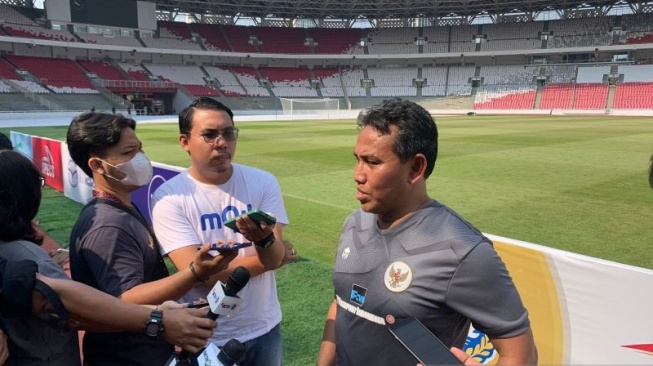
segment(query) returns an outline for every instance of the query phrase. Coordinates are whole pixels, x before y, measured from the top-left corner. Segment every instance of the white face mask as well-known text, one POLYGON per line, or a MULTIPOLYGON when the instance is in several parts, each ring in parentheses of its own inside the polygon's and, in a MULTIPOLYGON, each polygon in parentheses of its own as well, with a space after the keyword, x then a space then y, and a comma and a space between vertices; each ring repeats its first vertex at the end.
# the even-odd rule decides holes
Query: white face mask
POLYGON ((99 159, 108 165, 125 174, 126 176, 122 180, 105 173, 104 175, 113 179, 125 185, 141 187, 149 183, 153 175, 153 169, 150 160, 142 152, 138 152, 131 160, 120 164, 114 165, 100 159, 99 159))

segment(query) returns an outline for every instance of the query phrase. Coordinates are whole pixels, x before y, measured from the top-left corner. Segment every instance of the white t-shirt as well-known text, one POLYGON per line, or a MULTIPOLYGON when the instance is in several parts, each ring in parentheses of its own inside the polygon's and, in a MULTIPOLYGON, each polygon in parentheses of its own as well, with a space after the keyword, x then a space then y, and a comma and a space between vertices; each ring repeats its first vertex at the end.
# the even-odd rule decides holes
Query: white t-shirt
MULTIPOLYGON (((271 173, 258 169, 233 163, 233 174, 229 181, 221 185, 204 184, 191 177, 187 169, 158 188, 153 195, 154 206, 152 214, 154 230, 161 245, 163 255, 183 247, 200 243, 213 243, 219 240, 242 242, 247 241, 244 237, 223 225, 225 221, 254 209, 273 214, 276 218, 278 224, 287 225, 288 221, 278 182, 271 173)), ((275 275, 272 270, 251 278, 246 286, 237 294, 242 300, 242 308, 237 314, 219 318, 219 326, 210 341, 220 346, 233 338, 243 342, 256 338, 268 332, 281 321, 281 311, 277 296, 275 275)), ((187 293, 182 300, 186 302, 196 301, 201 298, 205 299, 212 286, 199 285, 187 293)), ((238 256, 257 256, 254 246, 240 249, 238 256)))

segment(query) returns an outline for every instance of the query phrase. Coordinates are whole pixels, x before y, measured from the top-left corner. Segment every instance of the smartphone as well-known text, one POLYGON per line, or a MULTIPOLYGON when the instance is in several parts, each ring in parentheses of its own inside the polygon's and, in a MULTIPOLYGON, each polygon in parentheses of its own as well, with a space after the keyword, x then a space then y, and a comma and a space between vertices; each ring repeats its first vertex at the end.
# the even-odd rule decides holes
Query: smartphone
MULTIPOLYGON (((273 226, 276 222, 276 218, 270 215, 259 210, 255 210, 245 213, 243 216, 245 215, 249 217, 256 223, 263 221, 267 224, 273 226)), ((231 219, 225 222, 224 225, 230 228, 236 232, 240 232, 239 231, 236 225, 236 221, 240 216, 231 219)))
POLYGON ((60 248, 55 251, 50 254, 50 255, 54 262, 58 263, 57 264, 61 265, 68 260, 69 260, 69 249, 60 248))
POLYGON ((398 322, 390 326, 389 330, 400 343, 416 358, 418 362, 425 366, 440 365, 454 365, 459 366, 464 364, 454 356, 446 345, 445 345, 434 335, 428 329, 424 324, 414 317, 409 317, 398 322))
POLYGON ((210 305, 209 304, 208 302, 202 302, 200 303, 192 303, 188 304, 187 308, 202 308, 210 305))
POLYGON ((248 247, 252 245, 252 243, 250 242, 239 243, 237 242, 233 242, 231 243, 222 243, 220 244, 216 243, 212 243, 211 246, 210 250, 215 250, 221 253, 236 251, 242 248, 248 247))

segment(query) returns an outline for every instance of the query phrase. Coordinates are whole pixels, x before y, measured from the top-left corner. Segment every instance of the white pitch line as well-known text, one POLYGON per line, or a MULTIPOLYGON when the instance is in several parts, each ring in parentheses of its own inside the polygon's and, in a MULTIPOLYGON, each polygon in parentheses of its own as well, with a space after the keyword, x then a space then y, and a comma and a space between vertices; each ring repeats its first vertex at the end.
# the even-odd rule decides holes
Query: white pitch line
POLYGON ((290 194, 285 194, 284 192, 283 196, 286 196, 292 198, 322 205, 349 211, 353 211, 357 208, 355 207, 351 207, 338 205, 318 200, 302 197, 290 194))

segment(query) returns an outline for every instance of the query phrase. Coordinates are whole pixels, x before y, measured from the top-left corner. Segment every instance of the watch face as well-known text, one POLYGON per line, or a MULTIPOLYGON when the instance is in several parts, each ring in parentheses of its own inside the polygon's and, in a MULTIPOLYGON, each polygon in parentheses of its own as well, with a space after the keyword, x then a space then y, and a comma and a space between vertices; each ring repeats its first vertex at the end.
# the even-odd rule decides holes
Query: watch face
POLYGON ((149 322, 146 327, 146 332, 148 335, 152 335, 154 336, 158 335, 159 332, 161 327, 159 323, 149 322))
POLYGON ((154 310, 151 314, 149 319, 146 323, 144 329, 146 335, 150 338, 154 340, 158 339, 159 335, 164 331, 162 320, 163 315, 160 310, 154 310))

